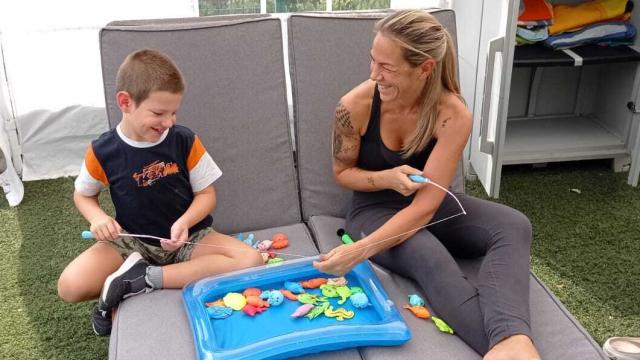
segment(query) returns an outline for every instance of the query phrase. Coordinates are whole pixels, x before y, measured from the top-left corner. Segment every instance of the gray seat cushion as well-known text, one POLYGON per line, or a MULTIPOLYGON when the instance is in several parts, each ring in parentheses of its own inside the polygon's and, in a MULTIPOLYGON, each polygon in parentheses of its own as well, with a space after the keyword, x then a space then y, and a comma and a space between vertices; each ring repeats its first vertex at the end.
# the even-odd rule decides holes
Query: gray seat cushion
MULTIPOLYGON (((159 290, 151 293, 132 297, 127 299, 119 305, 110 340, 109 359, 114 360, 125 360, 152 359, 156 360, 195 359, 196 355, 192 332, 183 304, 181 290, 159 290)), ((252 231, 257 239, 270 239, 273 234, 280 232, 287 234, 289 238, 289 247, 282 249, 283 253, 307 256, 317 255, 318 253, 306 225, 300 224, 286 226, 256 231, 252 231)), ((361 357, 356 349, 303 357, 305 359, 359 360, 361 357)), ((281 255, 286 259, 295 259, 297 256, 281 255)))
MULTIPOLYGON (((530 299, 533 339, 543 359, 566 360, 584 359, 595 360, 607 359, 600 348, 579 323, 539 279, 531 272, 530 281, 530 299)), ((417 318, 403 310, 403 315, 413 334, 412 341, 400 347, 386 348, 360 348, 363 358, 376 360, 405 358, 410 359, 420 359, 422 354, 426 354, 435 359, 447 358, 463 360, 480 359, 480 356, 457 337, 438 332, 432 323, 417 318)), ((327 252, 342 243, 336 234, 337 229, 344 228, 344 219, 327 216, 313 216, 308 224, 321 252, 327 252)), ((398 307, 407 303, 409 294, 416 293, 424 295, 413 281, 387 271, 381 267, 375 265, 376 271, 388 293, 398 307)), ((473 283, 477 279, 476 274, 482 259, 459 261, 460 267, 473 283)))

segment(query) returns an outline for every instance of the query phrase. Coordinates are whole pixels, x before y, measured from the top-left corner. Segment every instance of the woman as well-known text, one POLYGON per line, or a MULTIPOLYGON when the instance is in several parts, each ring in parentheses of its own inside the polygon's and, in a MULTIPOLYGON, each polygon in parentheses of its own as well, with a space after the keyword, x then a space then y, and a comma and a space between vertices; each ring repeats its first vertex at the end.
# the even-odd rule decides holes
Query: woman
POLYGON ((369 258, 392 271, 413 279, 422 287, 434 311, 452 326, 459 336, 486 359, 535 359, 540 358, 532 342, 529 315, 529 264, 531 225, 524 215, 506 206, 457 194, 466 215, 454 216, 463 212, 454 198, 434 185, 410 181, 408 175, 419 174, 446 188, 451 183, 472 127, 472 118, 461 97, 456 76, 456 55, 451 37, 434 17, 424 11, 404 10, 392 14, 376 23, 376 34, 371 50, 371 78, 348 92, 337 105, 333 137, 333 169, 337 183, 355 191, 347 217, 347 232, 363 237, 354 244, 342 245, 323 255, 315 265, 319 270, 341 276, 358 263, 369 258), (470 283, 454 261, 454 256, 462 258, 485 257, 479 271, 477 285, 470 283), (434 224, 438 219, 450 219, 434 224))

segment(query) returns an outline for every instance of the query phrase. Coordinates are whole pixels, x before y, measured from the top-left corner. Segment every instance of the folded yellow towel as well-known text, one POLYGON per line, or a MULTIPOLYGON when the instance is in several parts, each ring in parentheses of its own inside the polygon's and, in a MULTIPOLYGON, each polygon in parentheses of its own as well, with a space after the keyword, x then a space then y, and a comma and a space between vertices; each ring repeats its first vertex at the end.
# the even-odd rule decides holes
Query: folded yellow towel
POLYGON ((594 0, 575 5, 554 5, 553 10, 554 20, 553 24, 549 27, 549 34, 551 35, 563 32, 572 29, 578 28, 596 22, 606 20, 617 17, 624 14, 626 5, 628 0, 594 0))

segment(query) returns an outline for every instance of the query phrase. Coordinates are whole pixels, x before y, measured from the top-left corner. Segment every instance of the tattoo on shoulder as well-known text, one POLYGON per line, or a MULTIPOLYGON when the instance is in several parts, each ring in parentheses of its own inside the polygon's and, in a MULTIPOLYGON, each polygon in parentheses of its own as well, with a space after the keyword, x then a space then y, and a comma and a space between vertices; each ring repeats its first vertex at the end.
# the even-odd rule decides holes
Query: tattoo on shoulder
POLYGON ((441 128, 442 127, 443 129, 446 125, 449 119, 450 121, 451 117, 448 118, 444 119, 442 122, 441 128))
POLYGON ((353 130, 354 128, 351 122, 350 112, 348 110, 341 101, 339 103, 336 110, 336 125, 338 125, 346 129, 348 129, 353 130))

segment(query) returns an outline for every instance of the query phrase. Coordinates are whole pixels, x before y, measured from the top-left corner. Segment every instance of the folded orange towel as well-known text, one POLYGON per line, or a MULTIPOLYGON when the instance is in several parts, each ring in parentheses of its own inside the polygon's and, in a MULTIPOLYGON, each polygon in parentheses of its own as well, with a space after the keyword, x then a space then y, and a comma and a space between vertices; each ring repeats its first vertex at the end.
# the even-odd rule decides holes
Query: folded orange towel
POLYGON ((554 21, 553 25, 549 26, 549 34, 551 35, 563 32, 572 29, 578 28, 596 22, 614 18, 624 14, 628 0, 594 0, 575 5, 557 5, 553 6, 554 21))
POLYGON ((553 18, 553 9, 547 0, 522 0, 522 3, 524 6, 523 12, 518 16, 518 21, 530 21, 549 20, 553 18))

